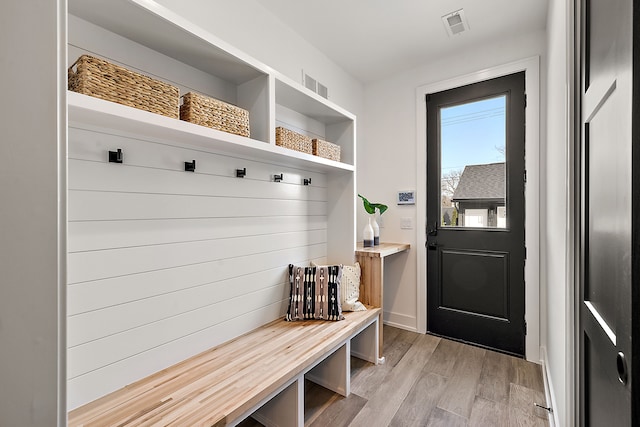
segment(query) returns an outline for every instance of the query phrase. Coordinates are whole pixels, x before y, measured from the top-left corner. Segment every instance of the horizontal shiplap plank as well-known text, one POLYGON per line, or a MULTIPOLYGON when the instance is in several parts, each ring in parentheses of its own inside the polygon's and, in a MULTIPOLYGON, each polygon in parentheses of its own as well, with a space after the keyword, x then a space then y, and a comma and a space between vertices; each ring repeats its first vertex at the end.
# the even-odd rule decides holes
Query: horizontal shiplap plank
POLYGON ((327 199, 327 192, 326 188, 285 183, 279 183, 260 180, 240 179, 229 176, 208 175, 198 172, 170 171, 161 169, 75 160, 69 160, 69 190, 80 190, 110 192, 126 192, 160 194, 193 195, 264 199, 307 200, 323 201, 327 199))
POLYGON ((252 330, 283 315, 286 309, 287 300, 282 300, 254 311, 232 318, 227 321, 148 350, 74 378, 67 381, 67 391, 68 409, 70 410, 87 403, 137 380, 177 363, 193 355, 252 330))
POLYGON ((322 201, 270 200, 239 199, 233 198, 179 195, 122 193, 111 193, 69 190, 69 221, 106 220, 164 219, 173 218, 198 218, 243 217, 327 215, 327 203, 322 201))
POLYGON ((320 262, 326 255, 326 244, 321 244, 298 248, 293 248, 261 254, 250 255, 168 269, 99 280, 71 285, 67 287, 67 312, 69 316, 157 296, 232 278, 278 268, 284 269, 289 263, 307 265, 312 260, 320 262))
POLYGON ((68 378, 73 378, 91 371, 119 361, 183 337, 211 327, 233 318, 284 300, 289 296, 289 288, 283 285, 278 285, 185 313, 180 315, 149 324, 68 349, 67 354, 67 371, 68 378))
POLYGON ((156 220, 69 222, 68 227, 68 239, 67 246, 69 252, 75 252, 172 243, 260 235, 276 235, 282 233, 327 229, 327 216, 304 216, 292 217, 276 216, 270 217, 208 218, 156 220))
POLYGON ((279 285, 286 287, 288 282, 288 270, 285 266, 273 270, 246 275, 241 275, 234 278, 185 289, 106 308, 68 317, 67 326, 67 346, 70 348, 141 326, 179 315, 191 311, 257 292, 263 289, 279 285))
POLYGON ((115 134, 71 127, 69 131, 69 150, 68 157, 73 160, 83 160, 108 163, 108 151, 114 151, 119 148, 123 151, 123 164, 109 166, 118 167, 129 165, 169 170, 184 172, 184 162, 196 160, 196 173, 231 177, 235 177, 235 170, 246 168, 247 174, 245 180, 254 180, 273 181, 273 175, 283 173, 282 183, 301 185, 304 178, 312 178, 312 187, 327 187, 327 176, 323 173, 306 171, 282 165, 278 165, 226 155, 207 152, 200 150, 191 149, 122 136, 115 134))
POLYGON ((68 284, 120 276, 156 270, 163 270, 188 265, 210 262, 216 260, 234 258, 254 254, 266 253, 274 251, 326 243, 326 231, 322 230, 305 232, 284 233, 276 236, 264 235, 169 244, 96 251, 72 253, 68 254, 68 284))

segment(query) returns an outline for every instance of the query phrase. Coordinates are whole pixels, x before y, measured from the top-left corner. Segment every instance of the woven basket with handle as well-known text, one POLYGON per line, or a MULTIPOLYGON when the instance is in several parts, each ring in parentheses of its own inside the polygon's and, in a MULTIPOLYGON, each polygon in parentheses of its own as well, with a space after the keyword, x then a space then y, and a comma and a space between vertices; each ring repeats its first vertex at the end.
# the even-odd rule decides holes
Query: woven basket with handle
POLYGON ((241 108, 207 96, 194 92, 190 92, 182 96, 183 102, 180 108, 180 119, 186 121, 230 133, 248 137, 250 136, 250 131, 249 112, 241 108))
POLYGON ((336 161, 340 161, 341 153, 341 149, 339 145, 319 139, 312 139, 313 149, 313 154, 317 156, 325 158, 336 161))
POLYGON ((161 81, 127 69, 123 67, 89 55, 81 55, 68 70, 68 89, 72 91, 125 105, 177 119, 179 115, 179 92, 177 87, 161 81))
POLYGON ((276 145, 309 154, 312 154, 312 138, 283 127, 276 127, 276 145))

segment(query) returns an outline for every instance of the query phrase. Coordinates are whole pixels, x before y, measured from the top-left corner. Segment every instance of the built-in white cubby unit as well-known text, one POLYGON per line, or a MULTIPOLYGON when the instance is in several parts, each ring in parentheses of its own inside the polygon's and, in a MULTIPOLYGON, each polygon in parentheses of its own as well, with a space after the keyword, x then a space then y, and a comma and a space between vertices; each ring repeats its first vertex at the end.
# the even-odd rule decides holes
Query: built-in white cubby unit
POLYGON ((281 76, 275 79, 276 124, 315 138, 319 138, 337 144, 341 147, 341 162, 350 165, 355 165, 354 145, 355 135, 355 117, 341 108, 332 104, 325 99, 285 77, 281 76))
POLYGON ((67 340, 68 404, 71 409, 204 350, 282 316, 288 300, 288 263, 352 263, 355 249, 355 176, 356 116, 284 76, 152 0, 68 0, 68 66, 85 52, 178 86, 181 94, 194 90, 249 110, 251 136, 243 137, 72 92, 67 93, 69 131, 67 340), (342 156, 339 162, 279 147, 275 142, 275 127, 282 126, 341 145, 342 156), (124 154, 123 164, 108 163, 108 151, 120 148, 124 154), (197 161, 195 172, 186 172, 184 162, 197 161), (247 170, 246 178, 236 178, 237 168, 247 170), (273 178, 282 173, 282 182, 273 178))
MULTIPOLYGON (((70 67, 81 54, 88 53, 177 86, 181 95, 194 90, 248 110, 250 119, 250 139, 274 147, 271 151, 296 159, 306 159, 308 163, 316 163, 340 169, 355 165, 355 116, 231 46, 153 1, 137 0, 69 0, 68 62, 70 67), (301 133, 340 145, 342 153, 341 163, 275 146, 275 126, 284 126, 301 133)), ((221 139, 220 132, 213 131, 210 138, 221 139)))

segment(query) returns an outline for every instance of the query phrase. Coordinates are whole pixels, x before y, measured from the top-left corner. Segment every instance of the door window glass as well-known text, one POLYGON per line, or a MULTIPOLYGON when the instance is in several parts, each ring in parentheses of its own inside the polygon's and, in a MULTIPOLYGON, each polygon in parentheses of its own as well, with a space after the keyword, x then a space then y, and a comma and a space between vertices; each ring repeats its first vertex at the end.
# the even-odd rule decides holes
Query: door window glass
POLYGON ((439 117, 441 157, 440 161, 441 191, 440 223, 442 227, 501 228, 507 228, 506 189, 506 94, 495 97, 448 107, 441 108, 439 117))

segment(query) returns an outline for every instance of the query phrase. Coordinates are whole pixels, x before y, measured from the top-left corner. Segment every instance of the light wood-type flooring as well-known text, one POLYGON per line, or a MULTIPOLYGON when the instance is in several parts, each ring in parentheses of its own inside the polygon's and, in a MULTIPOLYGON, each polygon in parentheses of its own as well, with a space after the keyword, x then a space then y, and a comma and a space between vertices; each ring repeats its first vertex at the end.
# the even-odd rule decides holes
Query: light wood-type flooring
MULTIPOLYGON (((511 356, 433 336, 420 334, 384 326, 384 353, 387 363, 376 366, 352 357, 351 394, 347 399, 308 381, 305 405, 305 425, 315 427, 364 426, 368 427, 385 426, 492 426, 549 426, 546 411, 535 407, 534 403, 545 404, 543 380, 540 366, 511 356)), ((248 418, 241 426, 250 427, 261 425, 248 418)))

